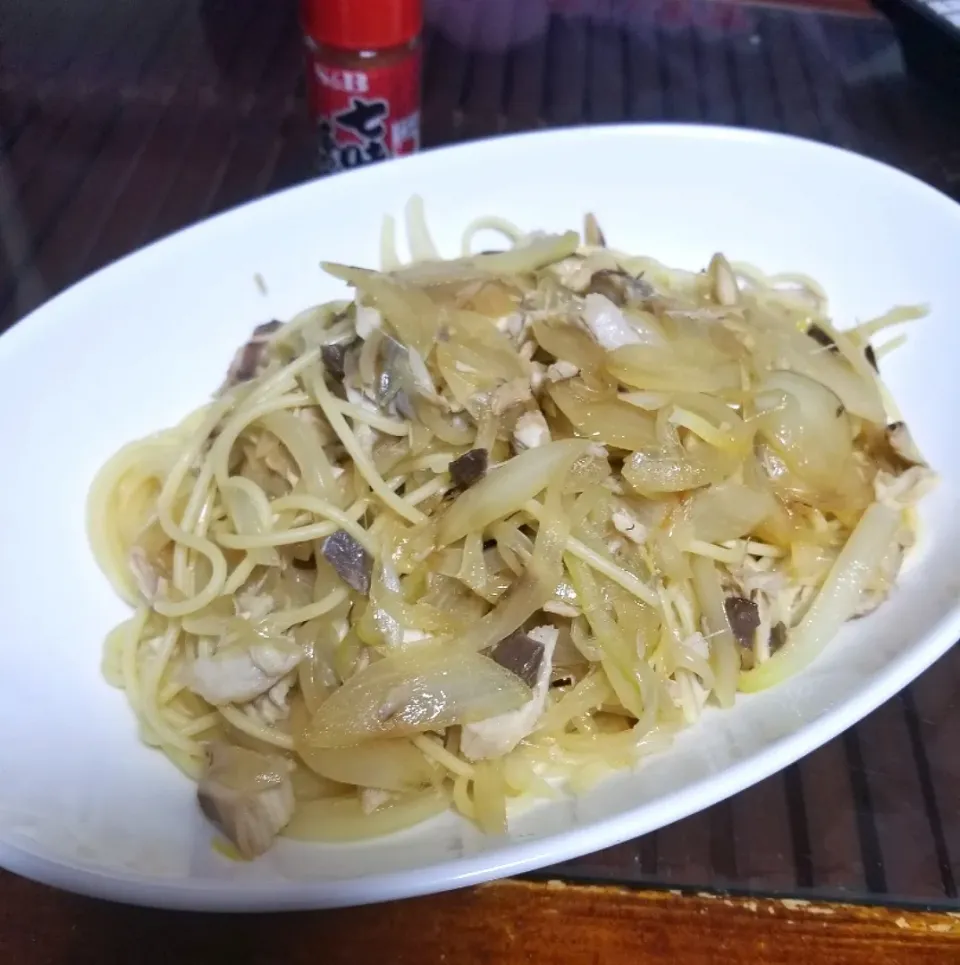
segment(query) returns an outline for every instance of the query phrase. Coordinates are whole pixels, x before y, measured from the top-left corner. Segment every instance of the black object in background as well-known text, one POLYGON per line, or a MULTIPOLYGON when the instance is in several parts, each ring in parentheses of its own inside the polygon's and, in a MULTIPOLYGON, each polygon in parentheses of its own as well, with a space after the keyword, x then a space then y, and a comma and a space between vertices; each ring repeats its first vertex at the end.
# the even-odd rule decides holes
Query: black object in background
POLYGON ((898 35, 907 69, 923 82, 955 94, 960 94, 960 0, 872 0, 874 6, 890 20, 898 35))

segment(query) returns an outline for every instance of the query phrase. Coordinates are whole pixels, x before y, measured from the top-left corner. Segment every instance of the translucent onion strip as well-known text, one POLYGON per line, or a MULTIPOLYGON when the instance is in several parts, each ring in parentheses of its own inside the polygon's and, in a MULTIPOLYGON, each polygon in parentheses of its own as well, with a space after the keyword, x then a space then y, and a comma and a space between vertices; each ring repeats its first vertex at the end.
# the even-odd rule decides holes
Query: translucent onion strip
POLYGON ((737 676, 740 669, 739 646, 733 634, 724 605, 724 595, 719 573, 713 560, 700 556, 695 556, 691 563, 697 595, 701 604, 705 635, 709 641, 710 662, 714 675, 714 693, 719 704, 723 707, 729 707, 733 704, 737 687, 737 676))
POLYGON ((801 623, 791 632, 785 645, 768 660, 754 669, 740 673, 739 684, 741 691, 752 692, 767 688, 798 672, 811 663, 854 613, 864 589, 870 582, 886 555, 901 524, 902 516, 900 511, 877 501, 866 510, 832 566, 824 584, 801 623))
POLYGON ((489 524, 518 510, 535 495, 546 488, 556 473, 588 450, 589 444, 582 440, 564 440, 526 451, 493 470, 458 498, 440 521, 438 536, 439 546, 448 545, 462 538, 471 532, 481 531, 489 524))
MULTIPOLYGON (((660 602, 657 594, 638 577, 620 567, 610 559, 573 537, 567 537, 566 548, 568 552, 625 589, 639 599, 651 605, 656 605, 660 602)), ((536 519, 540 520, 544 514, 543 506, 534 499, 524 503, 524 510, 536 519)))
POLYGON ((300 803, 290 823, 282 832, 284 837, 304 841, 347 842, 390 834, 421 823, 448 810, 451 801, 449 792, 443 788, 431 789, 389 800, 371 813, 367 813, 356 796, 322 799, 300 803))

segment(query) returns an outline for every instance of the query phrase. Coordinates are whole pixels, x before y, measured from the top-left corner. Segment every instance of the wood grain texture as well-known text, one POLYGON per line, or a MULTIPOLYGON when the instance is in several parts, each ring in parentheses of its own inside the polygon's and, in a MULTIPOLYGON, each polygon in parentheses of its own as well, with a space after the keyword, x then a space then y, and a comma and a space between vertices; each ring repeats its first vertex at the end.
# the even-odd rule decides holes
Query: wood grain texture
POLYGON ((484 963, 500 965, 541 962, 557 965, 713 965, 827 962, 831 965, 946 965, 960 961, 960 916, 846 905, 824 905, 788 900, 749 899, 599 887, 504 882, 430 898, 350 910, 279 916, 202 916, 125 908, 66 895, 8 876, 0 877, 0 961, 26 965, 89 965, 228 962, 232 965, 368 965, 428 965, 432 963, 484 963))

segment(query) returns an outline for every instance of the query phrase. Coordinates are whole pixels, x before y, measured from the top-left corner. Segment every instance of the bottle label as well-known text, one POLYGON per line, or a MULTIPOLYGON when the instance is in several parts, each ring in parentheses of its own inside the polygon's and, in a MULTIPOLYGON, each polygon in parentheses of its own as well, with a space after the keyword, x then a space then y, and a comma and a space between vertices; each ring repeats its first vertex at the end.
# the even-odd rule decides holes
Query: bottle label
POLYGON ((420 146, 420 79, 421 61, 419 48, 397 62, 389 65, 354 68, 335 67, 321 61, 312 51, 308 51, 308 91, 312 118, 317 130, 321 174, 349 170, 379 160, 414 153, 420 146))

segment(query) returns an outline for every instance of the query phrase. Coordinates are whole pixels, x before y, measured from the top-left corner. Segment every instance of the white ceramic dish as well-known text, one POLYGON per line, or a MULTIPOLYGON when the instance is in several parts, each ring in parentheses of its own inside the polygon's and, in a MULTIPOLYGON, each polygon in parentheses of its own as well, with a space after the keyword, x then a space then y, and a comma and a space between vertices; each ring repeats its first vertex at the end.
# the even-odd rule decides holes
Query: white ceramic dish
POLYGON ((77 891, 137 903, 197 909, 277 910, 363 903, 451 888, 564 860, 664 826, 768 776, 842 731, 912 680, 960 636, 960 515, 957 498, 960 457, 954 422, 958 407, 960 207, 908 176, 852 154, 780 136, 704 127, 648 126, 566 130, 470 144, 296 188, 196 226, 105 269, 51 302, 0 339, 0 418, 4 439, 0 500, 0 598, 3 610, 0 775, 0 864, 23 875, 77 891), (93 473, 121 443, 175 421, 217 386, 234 349, 255 324, 334 296, 341 289, 316 268, 321 258, 375 265, 381 215, 400 211, 412 192, 423 193, 434 235, 445 252, 457 252, 461 228, 480 213, 500 213, 529 228, 560 229, 578 225, 584 210, 596 211, 611 243, 687 267, 701 267, 717 248, 771 270, 804 270, 825 283, 840 325, 881 312, 895 303, 929 301, 933 314, 911 330, 908 345, 882 364, 885 375, 943 484, 924 504, 925 542, 897 591, 878 614, 849 626, 812 668, 772 692, 741 699, 731 712, 716 712, 637 772, 616 775, 589 794, 515 816, 509 839, 486 839, 452 815, 387 839, 358 845, 306 846, 285 841, 254 865, 234 864, 210 850, 210 831, 194 807, 194 789, 162 756, 139 745, 125 698, 102 681, 99 666, 103 634, 126 613, 91 560, 84 534, 84 499, 93 473), (267 279, 268 295, 257 292, 255 272, 267 279))

